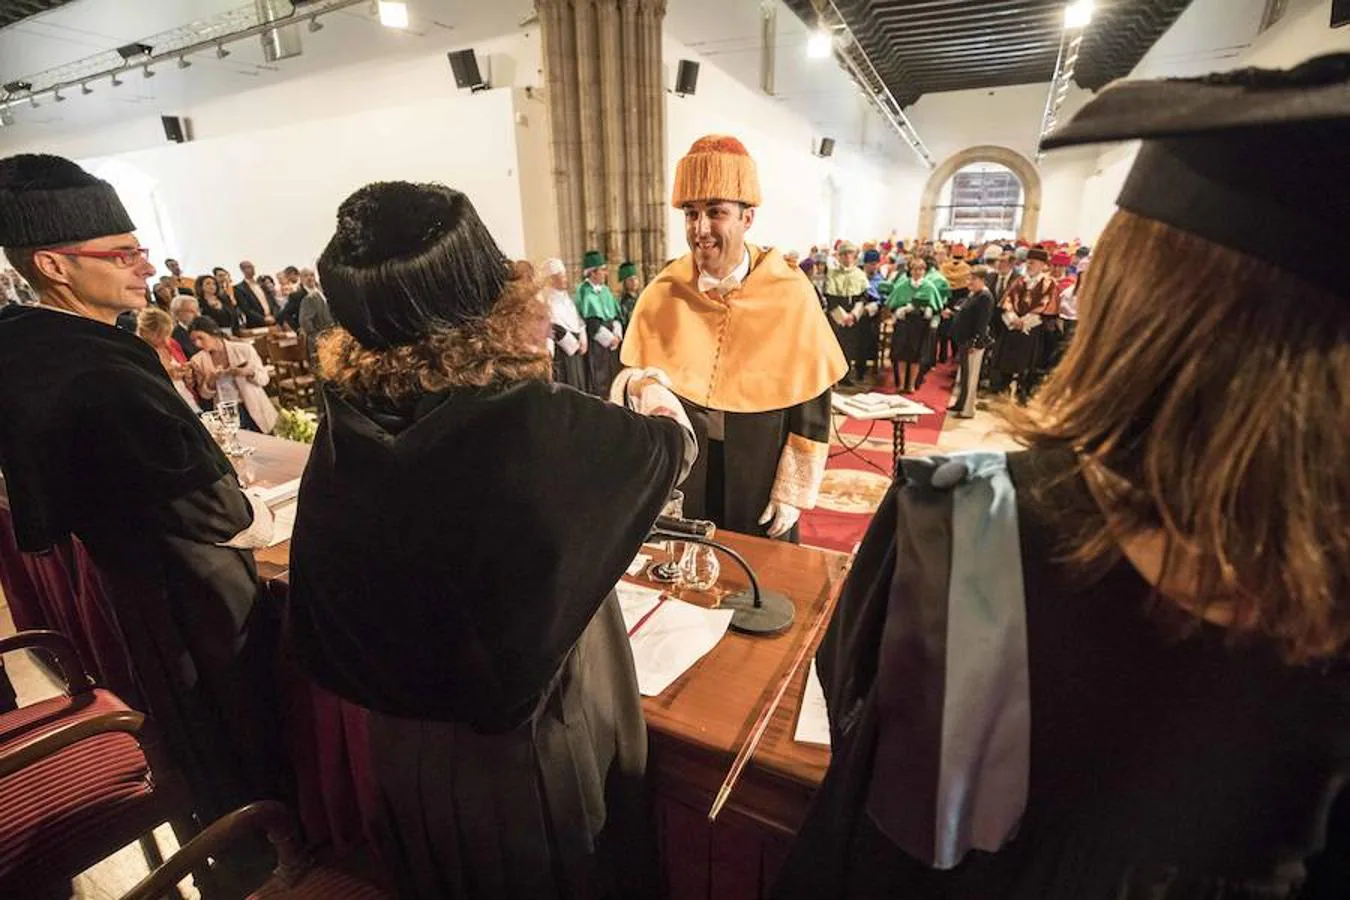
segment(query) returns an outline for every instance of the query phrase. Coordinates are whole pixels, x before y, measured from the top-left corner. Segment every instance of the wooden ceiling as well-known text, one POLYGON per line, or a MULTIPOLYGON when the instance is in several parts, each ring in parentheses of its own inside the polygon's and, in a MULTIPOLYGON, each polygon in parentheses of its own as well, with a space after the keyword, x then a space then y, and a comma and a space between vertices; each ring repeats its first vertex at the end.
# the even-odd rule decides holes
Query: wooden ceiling
POLYGON ((6 27, 29 17, 64 5, 69 0, 0 0, 0 28, 6 27))
MULTIPOLYGON (((984 88, 1049 81, 1053 76, 1064 25, 1064 0, 840 0, 834 4, 900 105, 909 106, 925 93, 984 88)), ((1113 0, 1098 3, 1097 13, 1085 33, 1074 79, 1080 87, 1095 91, 1113 79, 1126 76, 1184 10, 1192 0, 1113 0)), ((811 28, 818 23, 816 7, 830 0, 785 0, 786 4, 811 28)))

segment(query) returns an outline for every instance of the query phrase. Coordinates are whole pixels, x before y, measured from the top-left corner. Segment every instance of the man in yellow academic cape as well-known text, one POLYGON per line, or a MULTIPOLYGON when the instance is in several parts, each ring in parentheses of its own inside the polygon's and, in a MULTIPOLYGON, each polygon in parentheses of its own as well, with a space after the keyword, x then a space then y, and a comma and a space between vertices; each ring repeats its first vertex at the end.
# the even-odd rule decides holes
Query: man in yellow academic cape
POLYGON ((672 204, 683 211, 690 253, 670 264, 639 296, 620 356, 626 367, 657 367, 667 373, 696 430, 700 457, 683 486, 685 516, 714 520, 723 529, 796 541, 800 511, 814 507, 828 458, 831 386, 846 372, 846 363, 810 282, 798 269, 791 268, 778 250, 746 244, 745 235, 762 200, 755 163, 739 139, 711 134, 696 141, 676 167, 672 204))

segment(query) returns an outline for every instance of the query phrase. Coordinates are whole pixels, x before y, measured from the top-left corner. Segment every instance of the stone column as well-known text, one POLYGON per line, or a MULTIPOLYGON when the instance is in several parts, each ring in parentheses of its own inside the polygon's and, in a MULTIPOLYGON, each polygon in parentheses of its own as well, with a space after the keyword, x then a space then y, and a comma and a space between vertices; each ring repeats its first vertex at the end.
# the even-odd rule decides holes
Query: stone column
POLYGON ((649 280, 664 263, 665 231, 665 99, 661 33, 666 0, 535 0, 541 26, 552 138, 551 154, 562 257, 577 280, 583 253, 590 248, 604 251, 615 276, 618 263, 626 259, 636 262, 649 280))

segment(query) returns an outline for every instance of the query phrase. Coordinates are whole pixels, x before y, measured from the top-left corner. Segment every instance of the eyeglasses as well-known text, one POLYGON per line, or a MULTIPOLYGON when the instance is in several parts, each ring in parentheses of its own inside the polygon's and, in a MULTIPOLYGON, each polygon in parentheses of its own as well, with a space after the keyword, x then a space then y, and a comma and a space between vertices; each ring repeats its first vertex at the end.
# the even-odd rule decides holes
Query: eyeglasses
POLYGON ((134 248, 123 248, 108 250, 91 250, 68 247, 56 248, 51 248, 49 252, 75 257, 81 257, 112 260, 116 266, 128 268, 148 259, 150 248, 139 246, 134 248))

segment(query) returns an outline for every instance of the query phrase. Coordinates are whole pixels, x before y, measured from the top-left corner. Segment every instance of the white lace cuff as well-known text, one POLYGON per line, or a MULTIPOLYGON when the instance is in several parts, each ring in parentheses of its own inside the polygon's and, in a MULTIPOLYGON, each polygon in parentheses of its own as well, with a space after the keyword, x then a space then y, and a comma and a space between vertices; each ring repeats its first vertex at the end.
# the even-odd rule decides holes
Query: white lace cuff
POLYGON ((813 441, 800 435, 791 433, 781 453, 771 497, 775 501, 788 504, 803 510, 815 507, 826 466, 829 448, 828 443, 813 441))

